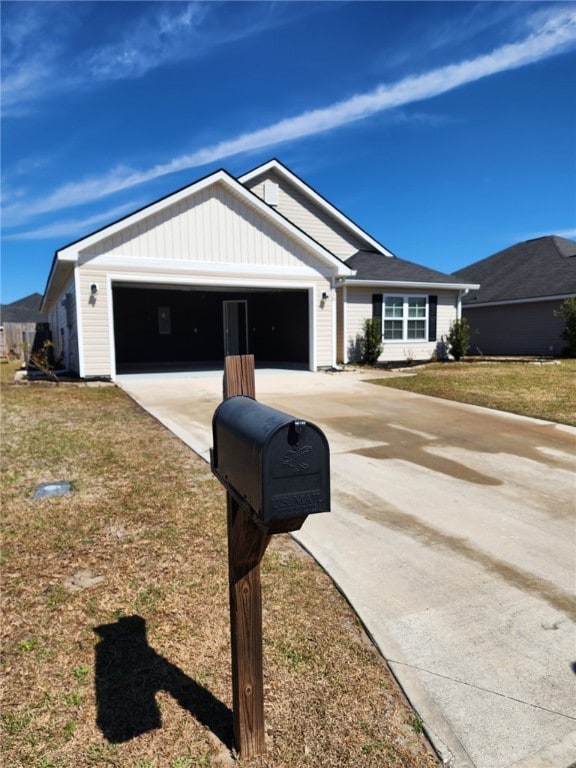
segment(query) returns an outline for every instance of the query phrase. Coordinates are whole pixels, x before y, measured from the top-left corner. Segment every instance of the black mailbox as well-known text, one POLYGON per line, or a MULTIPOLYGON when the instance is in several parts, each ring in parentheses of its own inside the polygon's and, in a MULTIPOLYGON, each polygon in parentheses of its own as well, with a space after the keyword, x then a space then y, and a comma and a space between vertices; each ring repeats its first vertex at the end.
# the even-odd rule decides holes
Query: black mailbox
POLYGON ((239 395, 224 400, 215 411, 212 424, 213 430, 212 470, 242 506, 255 516, 257 521, 275 531, 296 530, 308 514, 330 511, 330 486, 329 447, 323 432, 315 425, 265 405, 249 397, 239 395))

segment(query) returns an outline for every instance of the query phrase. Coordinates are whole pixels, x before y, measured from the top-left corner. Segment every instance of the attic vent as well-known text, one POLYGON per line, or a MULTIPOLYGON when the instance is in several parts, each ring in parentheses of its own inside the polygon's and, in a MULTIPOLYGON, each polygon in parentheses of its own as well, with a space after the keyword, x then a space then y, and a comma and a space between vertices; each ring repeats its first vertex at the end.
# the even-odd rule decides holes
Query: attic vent
POLYGON ((271 182, 264 182, 264 201, 268 204, 272 206, 278 206, 278 184, 271 182))

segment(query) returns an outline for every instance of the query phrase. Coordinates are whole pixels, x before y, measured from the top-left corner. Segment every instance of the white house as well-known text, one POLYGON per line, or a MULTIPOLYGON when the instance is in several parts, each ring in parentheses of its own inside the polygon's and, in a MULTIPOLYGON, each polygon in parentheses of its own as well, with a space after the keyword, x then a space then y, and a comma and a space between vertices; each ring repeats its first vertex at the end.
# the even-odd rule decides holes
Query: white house
POLYGON ((225 354, 254 353, 257 365, 289 365, 314 370, 354 359, 365 319, 374 315, 382 318, 383 360, 426 359, 432 355, 460 311, 462 294, 478 285, 456 281, 453 277, 397 258, 277 160, 273 160, 236 179, 222 169, 56 251, 41 306, 48 315, 56 357, 62 357, 66 367, 84 377, 110 377, 129 372, 187 369, 202 365, 220 365, 225 354))

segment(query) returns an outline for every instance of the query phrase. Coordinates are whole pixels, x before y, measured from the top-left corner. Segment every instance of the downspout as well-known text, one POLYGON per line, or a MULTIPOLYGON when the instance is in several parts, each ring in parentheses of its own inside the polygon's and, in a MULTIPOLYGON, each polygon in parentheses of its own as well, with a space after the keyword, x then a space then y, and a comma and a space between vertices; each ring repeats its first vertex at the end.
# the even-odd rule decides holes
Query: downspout
POLYGON ((347 357, 345 338, 346 338, 346 325, 347 287, 344 277, 336 277, 333 281, 335 311, 336 353, 333 367, 338 368, 338 361, 340 358, 345 366, 348 362, 347 357), (338 335, 344 348, 338 349, 338 335), (340 304, 340 318, 338 314, 338 308, 340 304), (340 319, 341 328, 338 328, 338 323, 340 319), (340 296, 338 289, 340 289, 340 296))
POLYGON ((338 357, 337 350, 337 341, 338 335, 337 330, 337 301, 336 282, 334 276, 332 276, 330 281, 332 310, 332 368, 336 370, 338 357))
POLYGON ((80 270, 78 264, 74 268, 75 309, 78 351, 78 371, 80 378, 85 378, 85 360, 84 339, 83 326, 84 328, 83 317, 83 312, 81 292, 80 270))
POLYGON ((467 295, 469 293, 469 289, 468 288, 459 291, 458 296, 456 309, 457 313, 457 320, 462 320, 462 297, 467 295))

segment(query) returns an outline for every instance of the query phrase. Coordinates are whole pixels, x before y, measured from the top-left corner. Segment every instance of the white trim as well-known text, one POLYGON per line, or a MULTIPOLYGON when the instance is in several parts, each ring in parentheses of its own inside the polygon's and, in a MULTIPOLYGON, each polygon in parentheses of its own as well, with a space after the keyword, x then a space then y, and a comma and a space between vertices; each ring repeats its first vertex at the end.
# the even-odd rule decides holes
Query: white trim
POLYGON ((349 361, 348 350, 348 346, 346 342, 347 336, 347 321, 348 323, 347 311, 348 307, 347 302, 348 297, 347 294, 347 285, 344 285, 342 291, 343 289, 342 300, 342 337, 343 347, 342 354, 343 361, 346 365, 349 361))
POLYGON ((316 330, 316 299, 316 286, 314 285, 309 287, 309 370, 315 372, 317 367, 316 330))
POLYGON ((75 252, 70 249, 69 253, 65 251, 61 253, 57 251, 57 262, 68 262, 77 263, 77 252, 75 252))
POLYGON ((197 274, 220 274, 232 276, 241 276, 254 273, 266 276, 285 276, 288 271, 292 275, 305 277, 321 275, 323 277, 329 277, 333 275, 333 270, 316 268, 303 264, 296 267, 288 266, 274 266, 251 263, 244 264, 232 263, 228 264, 205 262, 193 262, 185 260, 150 258, 136 256, 110 255, 104 255, 91 258, 82 262, 82 266, 117 269, 122 268, 142 269, 165 273, 171 271, 182 273, 189 273, 192 278, 197 274))
POLYGON ((106 277, 106 292, 108 304, 108 332, 110 356, 110 371, 111 379, 115 380, 117 375, 116 366, 115 331, 113 289, 113 282, 112 277, 109 273, 106 277))
POLYGON ((310 371, 315 371, 317 363, 316 328, 317 315, 316 310, 316 285, 309 282, 293 281, 234 280, 234 283, 210 280, 196 280, 192 282, 186 278, 155 277, 151 281, 150 276, 115 273, 109 273, 106 277, 107 294, 109 303, 108 322, 109 347, 110 351, 110 377, 115 382, 117 374, 114 329, 113 296, 113 287, 115 283, 139 283, 153 285, 184 285, 192 287, 212 286, 222 288, 279 288, 299 290, 306 290, 308 294, 309 336, 309 352, 308 365, 310 371))
POLYGON ((331 284, 328 302, 329 300, 332 305, 332 316, 331 320, 332 324, 332 367, 336 369, 337 363, 337 292, 331 284))
POLYGON ((239 177, 238 181, 243 184, 268 171, 273 170, 293 184, 303 193, 317 204, 321 208, 352 232, 374 248, 380 253, 388 257, 395 257, 392 253, 358 226, 284 166, 276 160, 272 160, 239 177))
POLYGON ((77 265, 74 270, 75 309, 77 332, 79 378, 84 378, 85 370, 84 339, 83 330, 83 316, 84 308, 81 302, 80 268, 77 265))
POLYGON ((429 329, 429 306, 430 304, 428 295, 394 294, 382 294, 382 307, 381 326, 382 344, 419 344, 428 343, 429 329), (386 317, 385 312, 387 298, 397 299, 402 297, 402 317, 386 317), (409 312, 409 299, 425 299, 425 317, 410 317, 409 312), (397 322, 402 321, 402 338, 385 338, 385 325, 386 321, 397 322), (424 321, 424 336, 420 338, 408 338, 408 325, 411 320, 414 321, 424 321))
POLYGON ((516 304, 539 303, 543 302, 560 301, 570 298, 576 297, 576 294, 572 293, 573 294, 564 294, 541 297, 537 297, 505 300, 490 302, 468 302, 463 305, 463 310, 483 307, 500 306, 516 304))
POLYGON ((371 288, 399 288, 403 290, 417 289, 432 290, 475 290, 480 288, 480 284, 452 283, 427 282, 393 281, 381 280, 383 281, 352 279, 345 279, 345 284, 349 286, 371 288))
POLYGON ((234 289, 238 287, 244 288, 257 287, 267 288, 308 289, 313 287, 310 282, 285 280, 279 281, 266 279, 252 278, 227 280, 198 276, 193 276, 195 279, 178 277, 141 275, 126 273, 109 273, 107 277, 113 282, 146 283, 152 285, 184 285, 192 287, 199 286, 210 286, 230 288, 234 289))

